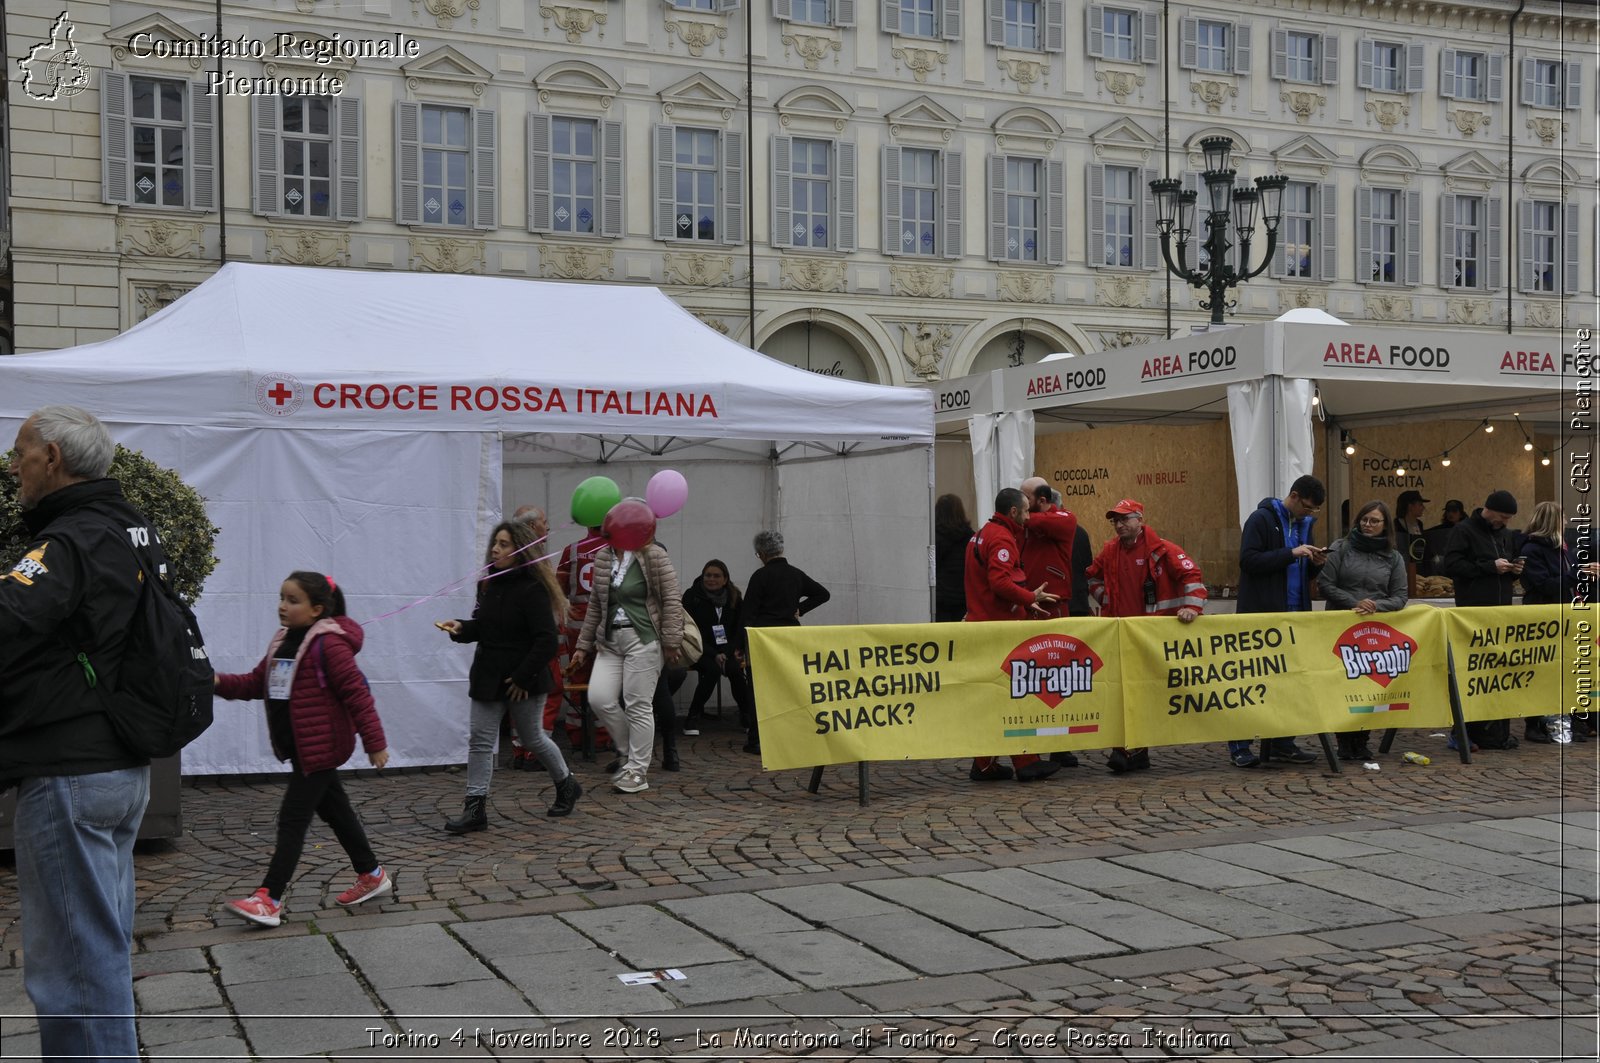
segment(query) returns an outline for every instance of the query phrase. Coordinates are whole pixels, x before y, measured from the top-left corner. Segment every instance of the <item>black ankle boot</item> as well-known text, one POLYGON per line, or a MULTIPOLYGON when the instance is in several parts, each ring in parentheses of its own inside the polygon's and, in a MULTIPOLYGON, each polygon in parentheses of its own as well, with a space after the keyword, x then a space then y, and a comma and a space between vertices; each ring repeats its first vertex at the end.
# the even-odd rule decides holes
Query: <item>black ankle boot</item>
POLYGON ((557 785, 556 798, 554 802, 547 810, 547 815, 553 817, 563 817, 569 815, 573 810, 577 801, 582 794, 582 790, 574 775, 570 773, 557 785))
POLYGON ((486 811, 486 796, 469 796, 465 799, 462 815, 458 818, 448 820, 443 827, 448 833, 461 834, 484 830, 488 827, 486 811))

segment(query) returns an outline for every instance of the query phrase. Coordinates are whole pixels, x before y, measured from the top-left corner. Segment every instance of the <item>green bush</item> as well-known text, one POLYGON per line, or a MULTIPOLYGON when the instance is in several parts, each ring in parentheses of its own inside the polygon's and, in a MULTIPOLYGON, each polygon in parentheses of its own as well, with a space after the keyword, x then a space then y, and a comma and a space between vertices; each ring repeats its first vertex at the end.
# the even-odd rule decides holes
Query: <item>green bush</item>
MULTIPOLYGON (((120 482, 128 500, 150 519, 173 566, 173 585, 180 596, 192 606, 199 598, 204 582, 218 563, 212 549, 219 529, 211 524, 204 506, 204 498, 174 472, 119 444, 108 475, 120 482)), ((8 474, 0 477, 0 563, 8 565, 21 556, 29 540, 16 499, 17 481, 8 474)))

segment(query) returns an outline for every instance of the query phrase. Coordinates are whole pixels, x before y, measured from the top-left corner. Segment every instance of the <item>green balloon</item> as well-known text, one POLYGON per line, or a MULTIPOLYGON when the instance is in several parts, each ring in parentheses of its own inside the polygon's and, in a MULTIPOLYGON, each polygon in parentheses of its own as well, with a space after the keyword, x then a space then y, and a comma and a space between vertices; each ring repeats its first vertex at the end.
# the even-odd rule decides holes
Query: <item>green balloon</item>
POLYGON ((604 476, 596 476, 583 480, 574 490, 571 505, 571 517, 575 523, 586 528, 600 526, 609 510, 621 500, 621 490, 613 480, 604 476))

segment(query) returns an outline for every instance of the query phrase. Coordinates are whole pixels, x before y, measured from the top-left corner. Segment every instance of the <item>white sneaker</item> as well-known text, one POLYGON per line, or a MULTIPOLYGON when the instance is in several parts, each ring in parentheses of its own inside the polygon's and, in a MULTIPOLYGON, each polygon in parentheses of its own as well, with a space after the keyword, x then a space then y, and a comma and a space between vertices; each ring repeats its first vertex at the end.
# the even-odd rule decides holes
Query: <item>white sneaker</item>
POLYGON ((624 793, 635 793, 648 789, 648 783, 643 773, 633 770, 623 769, 613 781, 614 790, 624 793))

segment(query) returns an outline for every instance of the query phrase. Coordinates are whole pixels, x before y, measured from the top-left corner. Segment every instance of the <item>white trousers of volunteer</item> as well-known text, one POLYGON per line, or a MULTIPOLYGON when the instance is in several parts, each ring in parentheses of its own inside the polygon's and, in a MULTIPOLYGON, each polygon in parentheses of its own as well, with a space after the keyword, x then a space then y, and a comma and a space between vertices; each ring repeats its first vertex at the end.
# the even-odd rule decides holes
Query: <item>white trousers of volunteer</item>
POLYGON ((588 689, 590 705, 609 733, 623 761, 620 770, 633 770, 643 775, 648 771, 653 753, 654 735, 653 699, 662 665, 662 652, 659 640, 644 644, 631 627, 613 630, 610 642, 597 641, 595 658, 588 689))

